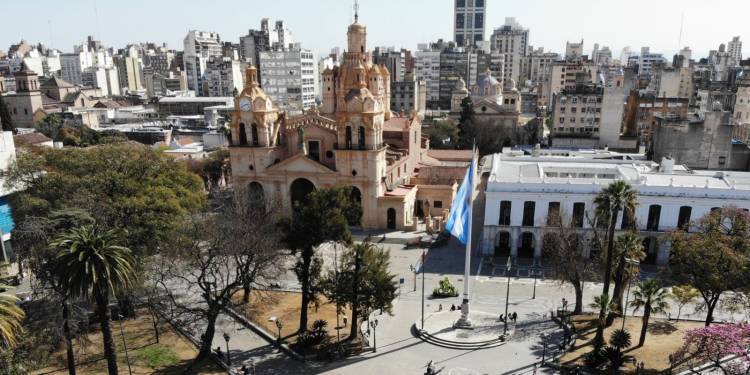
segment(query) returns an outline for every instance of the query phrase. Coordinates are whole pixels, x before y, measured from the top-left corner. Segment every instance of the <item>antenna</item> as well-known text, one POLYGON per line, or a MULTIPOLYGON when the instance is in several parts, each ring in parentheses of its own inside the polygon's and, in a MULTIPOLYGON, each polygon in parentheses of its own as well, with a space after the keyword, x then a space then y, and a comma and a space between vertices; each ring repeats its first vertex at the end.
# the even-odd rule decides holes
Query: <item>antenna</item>
POLYGON ((354 17, 355 23, 358 22, 358 11, 359 7, 358 0, 355 0, 354 3, 354 17))

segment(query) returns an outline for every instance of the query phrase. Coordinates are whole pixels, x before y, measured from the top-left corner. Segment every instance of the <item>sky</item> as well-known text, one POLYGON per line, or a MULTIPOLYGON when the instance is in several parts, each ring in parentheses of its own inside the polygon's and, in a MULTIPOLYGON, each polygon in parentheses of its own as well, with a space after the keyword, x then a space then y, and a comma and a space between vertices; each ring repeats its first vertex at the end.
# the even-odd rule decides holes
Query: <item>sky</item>
MULTIPOLYGON (((0 0, 2 12, 5 16, 0 24, 0 48, 6 51, 9 45, 23 39, 33 43, 40 42, 68 53, 91 34, 106 45, 122 49, 127 43, 146 42, 166 42, 169 47, 181 50, 184 36, 191 29, 219 32, 222 40, 235 42, 250 29, 259 29, 260 18, 283 19, 290 30, 294 41, 318 53, 328 53, 334 46, 345 47, 345 32, 353 17, 352 0, 182 0, 178 1, 156 0, 0 0)), ((662 52, 669 58, 682 46, 691 46, 694 58, 706 57, 708 51, 738 35, 745 42, 743 57, 750 57, 750 0, 633 0, 623 1, 601 0, 487 0, 486 37, 488 39, 493 29, 502 25, 506 17, 513 17, 530 31, 530 45, 554 52, 564 52, 565 42, 584 40, 585 53, 590 54, 594 43, 612 48, 614 58, 618 58, 623 47, 628 46, 638 52, 642 46, 650 46, 652 52, 662 52), (681 18, 683 22, 680 46, 680 29, 681 18)), ((451 40, 454 0, 360 0, 360 21, 367 26, 369 47, 386 46, 416 50, 417 44, 442 39, 451 40)))

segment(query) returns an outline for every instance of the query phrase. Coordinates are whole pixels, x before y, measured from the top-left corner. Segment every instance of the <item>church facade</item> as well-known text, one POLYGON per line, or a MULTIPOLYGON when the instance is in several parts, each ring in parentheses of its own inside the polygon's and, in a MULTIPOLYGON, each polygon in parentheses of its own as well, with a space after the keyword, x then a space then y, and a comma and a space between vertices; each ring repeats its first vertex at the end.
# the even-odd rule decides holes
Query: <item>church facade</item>
POLYGON ((312 108, 301 115, 292 117, 280 111, 259 85, 256 68, 251 66, 246 70, 246 86, 236 98, 231 120, 231 160, 235 186, 245 186, 268 199, 282 204, 290 211, 295 204, 304 204, 306 195, 317 189, 336 186, 351 187, 352 197, 361 202, 363 210, 362 226, 367 229, 382 229, 401 230, 417 229, 419 218, 443 217, 448 210, 457 186, 456 181, 464 176, 461 170, 437 180, 423 178, 424 183, 420 190, 420 174, 429 176, 432 169, 469 162, 470 153, 441 158, 441 153, 430 153, 428 140, 422 137, 420 113, 392 113, 390 107, 390 76, 386 66, 374 64, 366 45, 366 29, 356 18, 347 31, 348 47, 341 65, 322 72, 322 106, 312 108))

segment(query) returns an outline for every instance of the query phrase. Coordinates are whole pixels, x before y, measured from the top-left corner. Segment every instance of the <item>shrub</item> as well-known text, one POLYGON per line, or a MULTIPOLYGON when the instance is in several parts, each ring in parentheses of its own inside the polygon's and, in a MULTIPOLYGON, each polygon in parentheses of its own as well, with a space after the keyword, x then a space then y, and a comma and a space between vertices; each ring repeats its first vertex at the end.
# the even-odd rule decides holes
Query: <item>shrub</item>
POLYGON ((450 297, 458 297, 458 292, 456 288, 450 281, 446 276, 443 280, 439 281, 439 286, 433 290, 433 297, 441 298, 450 297))

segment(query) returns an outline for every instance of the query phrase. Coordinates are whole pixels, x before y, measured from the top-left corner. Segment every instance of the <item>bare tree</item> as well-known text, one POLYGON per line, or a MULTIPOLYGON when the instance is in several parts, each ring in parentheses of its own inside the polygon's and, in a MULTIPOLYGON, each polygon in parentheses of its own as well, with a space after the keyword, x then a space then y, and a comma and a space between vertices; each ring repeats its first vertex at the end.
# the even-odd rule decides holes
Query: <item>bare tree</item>
POLYGON ((583 287, 586 279, 595 276, 595 269, 594 262, 586 256, 587 235, 583 229, 573 227, 563 222, 560 213, 549 217, 548 230, 544 235, 542 253, 548 258, 548 262, 553 268, 556 279, 563 283, 569 283, 574 287, 575 295, 575 306, 572 314, 581 314, 583 306, 583 287))
POLYGON ((252 289, 272 280, 282 269, 282 253, 279 249, 278 229, 276 225, 278 219, 274 205, 252 199, 245 189, 238 189, 213 212, 190 218, 183 226, 179 235, 165 246, 161 254, 155 258, 151 268, 151 277, 159 295, 165 296, 179 323, 189 325, 198 322, 205 324, 200 340, 200 349, 194 363, 198 363, 209 355, 215 332, 215 323, 222 310, 230 305, 235 295, 243 289, 246 297, 252 289))

